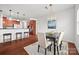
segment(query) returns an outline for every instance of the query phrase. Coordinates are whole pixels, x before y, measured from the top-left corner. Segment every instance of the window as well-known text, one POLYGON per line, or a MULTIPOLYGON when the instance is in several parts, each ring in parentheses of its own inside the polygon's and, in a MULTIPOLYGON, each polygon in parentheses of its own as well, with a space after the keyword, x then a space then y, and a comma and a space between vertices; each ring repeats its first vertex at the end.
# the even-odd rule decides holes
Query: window
POLYGON ((77 34, 79 34, 79 8, 77 11, 77 34))

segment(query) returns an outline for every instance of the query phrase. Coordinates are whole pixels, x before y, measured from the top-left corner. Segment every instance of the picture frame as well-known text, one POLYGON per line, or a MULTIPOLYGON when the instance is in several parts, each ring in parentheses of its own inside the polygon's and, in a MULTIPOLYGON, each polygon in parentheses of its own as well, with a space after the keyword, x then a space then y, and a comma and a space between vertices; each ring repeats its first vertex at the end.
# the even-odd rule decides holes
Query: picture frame
POLYGON ((49 20, 48 23, 48 29, 56 29, 56 20, 49 20))

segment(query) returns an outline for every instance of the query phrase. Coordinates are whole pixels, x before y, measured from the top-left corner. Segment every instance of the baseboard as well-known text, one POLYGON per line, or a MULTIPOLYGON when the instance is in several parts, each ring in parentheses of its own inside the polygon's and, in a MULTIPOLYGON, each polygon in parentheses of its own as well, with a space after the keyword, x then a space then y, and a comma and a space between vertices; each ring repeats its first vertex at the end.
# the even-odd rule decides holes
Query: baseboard
POLYGON ((64 42, 68 42, 75 43, 74 41, 63 40, 64 42))

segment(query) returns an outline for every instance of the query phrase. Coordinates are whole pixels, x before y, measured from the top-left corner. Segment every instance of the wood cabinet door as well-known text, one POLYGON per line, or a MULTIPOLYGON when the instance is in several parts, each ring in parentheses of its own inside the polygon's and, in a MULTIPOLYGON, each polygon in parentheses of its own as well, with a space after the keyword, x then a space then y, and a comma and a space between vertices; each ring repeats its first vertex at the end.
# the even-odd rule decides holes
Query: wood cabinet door
POLYGON ((30 28, 31 26, 32 32, 29 34, 36 35, 36 21, 34 20, 30 20, 29 25, 30 28))
POLYGON ((13 26, 12 21, 7 19, 3 19, 3 26, 5 27, 9 27, 13 26))

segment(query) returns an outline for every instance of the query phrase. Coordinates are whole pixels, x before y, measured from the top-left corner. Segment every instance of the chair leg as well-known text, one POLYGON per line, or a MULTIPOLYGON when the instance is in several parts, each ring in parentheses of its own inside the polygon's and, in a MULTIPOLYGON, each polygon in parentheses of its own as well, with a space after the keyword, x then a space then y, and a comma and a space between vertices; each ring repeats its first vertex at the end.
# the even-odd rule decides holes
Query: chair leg
POLYGON ((40 45, 38 45, 38 53, 39 51, 40 45))
POLYGON ((60 45, 60 51, 61 49, 61 43, 60 45))
POLYGON ((47 53, 47 49, 45 47, 45 56, 47 53))
POLYGON ((48 47, 50 47, 50 52, 51 50, 51 48, 52 44, 48 47))
POLYGON ((57 53, 59 56, 59 50, 57 45, 57 53))
POLYGON ((61 40, 60 49, 61 51, 62 46, 62 42, 61 40))

